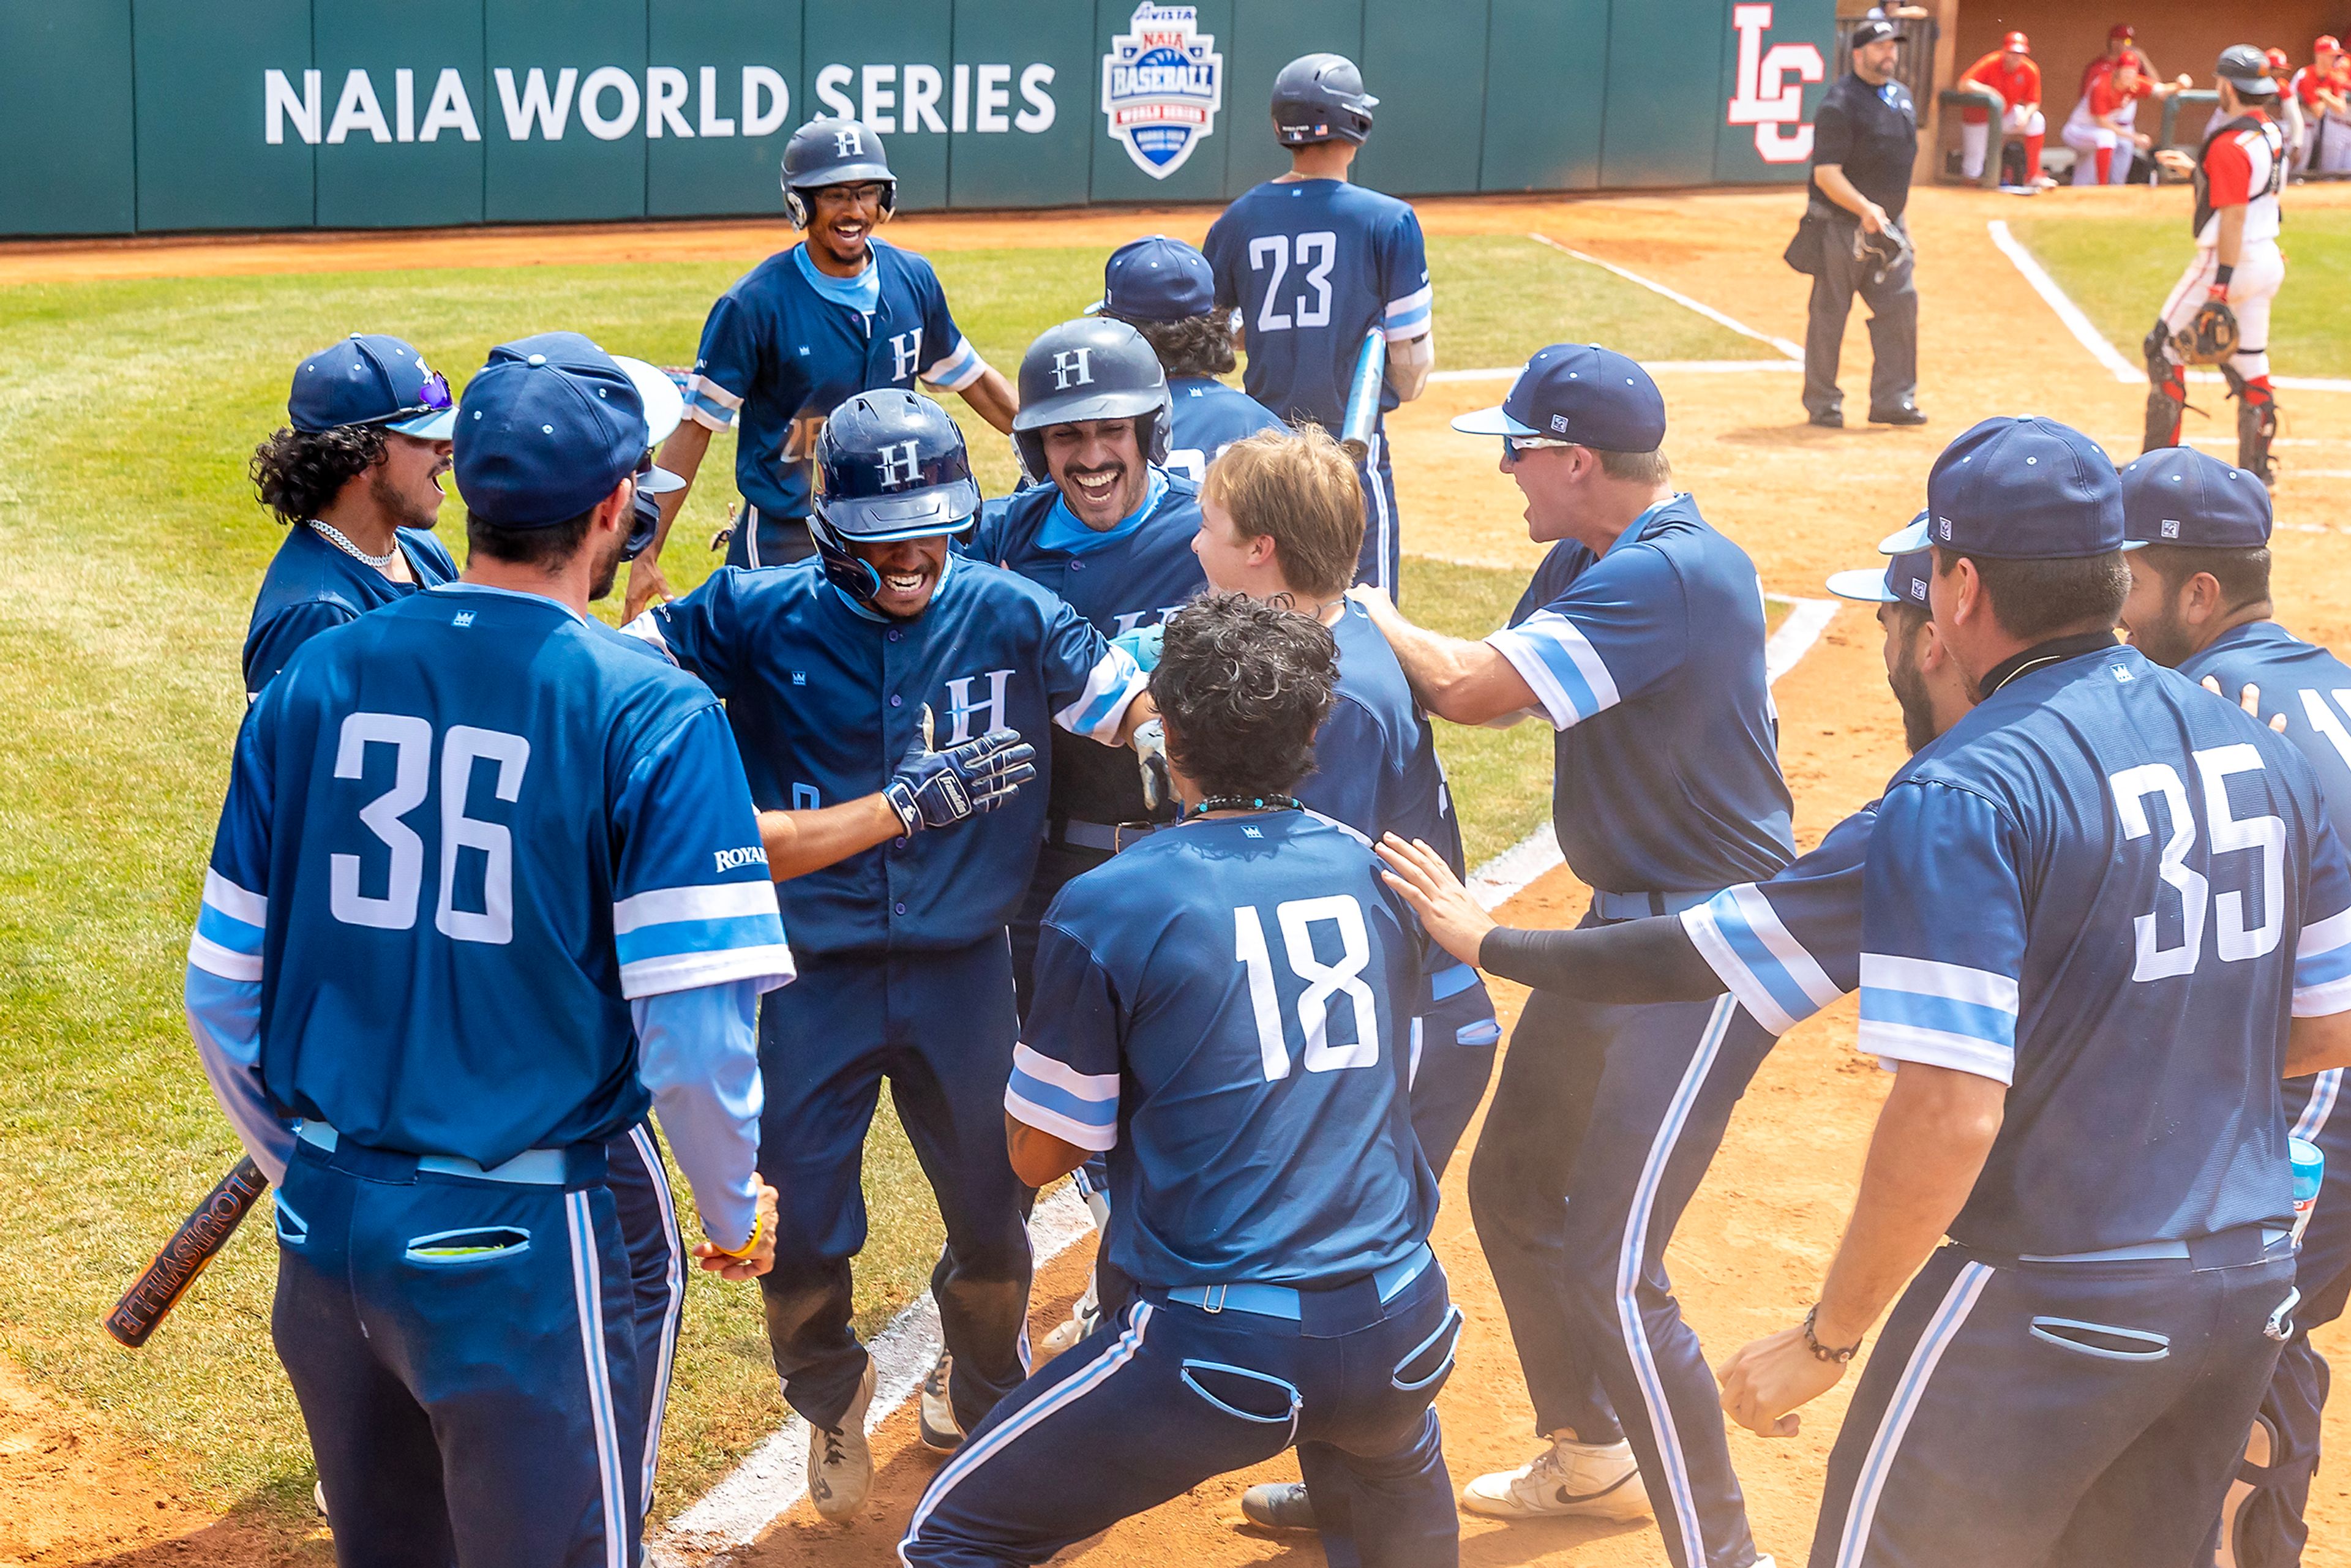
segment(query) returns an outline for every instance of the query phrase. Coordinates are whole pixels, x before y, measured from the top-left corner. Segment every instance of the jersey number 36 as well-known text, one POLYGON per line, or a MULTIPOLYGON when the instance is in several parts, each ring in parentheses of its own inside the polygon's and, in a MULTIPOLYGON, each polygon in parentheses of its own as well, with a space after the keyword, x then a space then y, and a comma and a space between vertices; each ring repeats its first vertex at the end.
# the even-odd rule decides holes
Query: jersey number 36
MULTIPOLYGON (((496 945, 510 943, 513 932, 513 854, 510 830, 465 814, 476 760, 496 762, 495 795, 505 802, 517 800, 531 751, 522 736, 466 726, 451 726, 441 739, 440 862, 434 927, 452 939, 496 945), (484 855, 481 911, 455 908, 460 852, 470 848, 484 855)), ((362 779, 368 747, 380 743, 395 748, 392 787, 360 809, 359 819, 391 852, 384 894, 375 896, 361 893, 361 855, 333 853, 329 864, 329 906, 334 918, 346 924, 388 930, 413 929, 420 905, 424 852, 421 837, 402 820, 428 799, 434 732, 426 719, 412 716, 360 712, 348 715, 339 731, 334 773, 339 779, 362 779)))
MULTIPOLYGON (((1297 977, 1308 983, 1296 1002, 1296 1019, 1303 1040, 1302 1063, 1308 1072, 1375 1065, 1378 1060, 1379 1026, 1373 990, 1362 977, 1371 958, 1371 946, 1363 910, 1353 895, 1339 894, 1283 902, 1273 910, 1288 965, 1297 977), (1314 925, 1335 925, 1340 953, 1335 962, 1326 962, 1315 953, 1314 925), (1332 1039, 1332 1001, 1343 997, 1350 1007, 1345 1039, 1332 1039)), ((1266 933, 1257 907, 1246 905, 1235 909, 1237 960, 1246 970, 1265 1077, 1270 1082, 1289 1077, 1292 1060, 1266 933)))

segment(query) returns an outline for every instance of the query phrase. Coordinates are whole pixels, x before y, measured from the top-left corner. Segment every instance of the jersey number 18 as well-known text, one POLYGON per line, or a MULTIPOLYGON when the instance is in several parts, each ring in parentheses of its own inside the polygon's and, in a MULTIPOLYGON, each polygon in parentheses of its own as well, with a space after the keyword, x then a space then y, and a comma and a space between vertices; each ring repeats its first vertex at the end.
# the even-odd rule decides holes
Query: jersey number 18
MULTIPOLYGON (((1296 1002, 1296 1015, 1303 1043, 1302 1062, 1308 1072, 1374 1065, 1378 1060, 1378 1021, 1374 994, 1363 977, 1372 954, 1363 910, 1353 895, 1338 894, 1284 902, 1273 910, 1291 973, 1308 983, 1296 1002), (1341 951, 1335 963, 1326 963, 1315 952, 1312 927, 1319 923, 1335 925, 1341 951), (1349 1040, 1332 1039, 1331 1001, 1343 996, 1352 1014, 1349 1040)), ((1289 1077, 1292 1061, 1266 934, 1257 907, 1245 905, 1235 909, 1237 960, 1246 970, 1265 1078, 1270 1082, 1289 1077)))

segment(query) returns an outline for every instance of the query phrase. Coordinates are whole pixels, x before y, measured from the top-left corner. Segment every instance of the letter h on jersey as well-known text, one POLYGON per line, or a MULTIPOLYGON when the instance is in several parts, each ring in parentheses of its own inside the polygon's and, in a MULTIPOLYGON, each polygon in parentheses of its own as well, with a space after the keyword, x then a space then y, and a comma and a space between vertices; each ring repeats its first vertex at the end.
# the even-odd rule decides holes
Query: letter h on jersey
POLYGON ((971 688, 977 676, 955 677, 946 682, 953 728, 946 743, 954 747, 974 737, 974 716, 983 717, 985 722, 977 726, 977 733, 984 733, 1006 726, 1007 689, 1012 671, 1008 668, 987 672, 985 677, 988 684, 988 694, 983 701, 974 704, 971 688))

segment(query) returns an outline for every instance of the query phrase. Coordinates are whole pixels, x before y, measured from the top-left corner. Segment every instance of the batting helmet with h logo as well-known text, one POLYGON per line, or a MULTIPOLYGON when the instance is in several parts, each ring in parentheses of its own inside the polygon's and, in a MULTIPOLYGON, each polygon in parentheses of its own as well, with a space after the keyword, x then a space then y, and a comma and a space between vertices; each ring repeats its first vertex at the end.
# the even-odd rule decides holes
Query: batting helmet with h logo
POLYGON ((808 525, 827 577, 853 598, 865 602, 880 592, 881 580, 872 566, 851 550, 852 544, 877 544, 959 532, 969 527, 982 502, 962 434, 951 415, 932 399, 905 390, 879 390, 858 394, 833 410, 818 439, 813 453, 817 485, 808 525))
POLYGON ((882 138, 871 127, 852 119, 821 118, 809 121, 792 134, 783 155, 780 177, 786 214, 795 227, 805 230, 810 225, 810 209, 804 193, 824 186, 878 183, 884 186, 881 207, 885 219, 894 212, 895 179, 888 164, 882 138))
POLYGON ((1048 329, 1028 349, 1019 371, 1019 407, 1012 430, 1026 479, 1041 484, 1050 479, 1041 434, 1050 426, 1103 419, 1135 417, 1137 444, 1148 462, 1159 465, 1166 460, 1172 402, 1162 364, 1147 340, 1129 323, 1102 316, 1080 318, 1048 329))

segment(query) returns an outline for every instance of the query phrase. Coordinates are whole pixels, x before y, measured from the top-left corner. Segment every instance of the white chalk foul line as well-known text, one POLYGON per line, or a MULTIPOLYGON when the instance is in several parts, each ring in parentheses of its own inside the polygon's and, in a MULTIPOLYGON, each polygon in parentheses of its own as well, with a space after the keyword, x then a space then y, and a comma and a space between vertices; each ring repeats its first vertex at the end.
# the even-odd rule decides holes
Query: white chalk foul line
MULTIPOLYGON (((1638 361, 1651 373, 1681 373, 1722 374, 1751 372, 1802 373, 1802 363, 1782 359, 1758 359, 1742 361, 1638 361)), ((1515 379, 1523 371, 1523 366, 1433 371, 1427 379, 1431 382, 1461 382, 1515 379)))
MULTIPOLYGON (((2123 384, 2138 385, 2147 380, 2145 366, 2132 363, 2105 338, 2094 323, 2013 234, 2005 220, 1991 220, 1987 228, 1992 243, 2010 261, 2082 346, 2123 384)), ((2351 379, 2289 376, 2272 376, 2271 384, 2279 391, 2351 392, 2351 379)), ((2222 383, 2225 380, 2217 371, 2189 370, 2187 378, 2197 382, 2222 383)))
MULTIPOLYGON (((795 1414, 709 1491, 677 1516, 648 1543, 648 1561, 661 1568, 702 1563, 716 1553, 747 1545, 807 1493, 808 1423, 795 1414)), ((876 1364, 877 1386, 865 1423, 869 1434, 879 1429, 917 1389, 942 1348, 936 1305, 927 1291, 893 1319, 868 1346, 876 1364)), ((1040 1267, 1092 1229, 1091 1215, 1070 1184, 1064 1182, 1039 1199, 1029 1228, 1035 1266, 1040 1267)))
POLYGON ((1610 262, 1573 248, 1539 233, 1530 233, 1530 238, 1580 261, 1594 266, 1694 311, 1736 333, 1770 345, 1788 359, 1802 361, 1802 347, 1785 339, 1758 331, 1721 311, 1676 289, 1610 262))
MULTIPOLYGON (((1467 881, 1472 894, 1486 910, 1493 910, 1563 862, 1553 824, 1548 818, 1535 832, 1471 872, 1467 881)), ((1766 643, 1767 684, 1774 684, 1809 652, 1837 612, 1838 601, 1795 598, 1781 624, 1766 643)))

